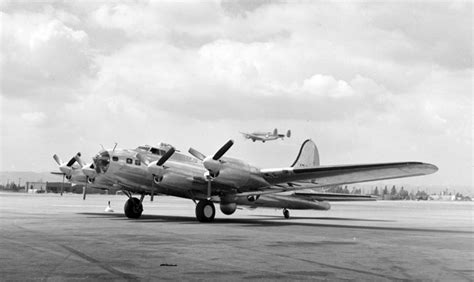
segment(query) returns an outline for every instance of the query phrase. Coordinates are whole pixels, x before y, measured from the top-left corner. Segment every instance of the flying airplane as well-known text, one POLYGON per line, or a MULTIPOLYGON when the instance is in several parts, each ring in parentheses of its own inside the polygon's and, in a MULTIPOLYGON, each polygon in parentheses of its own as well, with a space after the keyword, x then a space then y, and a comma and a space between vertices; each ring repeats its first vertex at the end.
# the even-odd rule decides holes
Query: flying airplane
POLYGON ((419 162, 401 162, 366 164, 321 166, 319 162, 319 153, 314 142, 309 139, 302 144, 297 157, 291 166, 280 168, 258 168, 238 159, 224 156, 234 143, 231 139, 212 155, 207 156, 193 148, 187 150, 192 156, 181 153, 171 145, 163 144, 157 147, 146 145, 131 149, 121 149, 101 150, 93 159, 93 163, 84 165, 78 154, 67 163, 62 163, 56 155, 54 157, 62 174, 70 181, 89 184, 92 188, 107 189, 120 189, 129 197, 124 206, 124 213, 129 218, 139 218, 143 211, 143 200, 146 195, 150 195, 152 201, 155 194, 169 195, 193 200, 196 204, 195 212, 197 220, 201 222, 212 222, 215 216, 215 203, 219 204, 221 212, 226 215, 234 214, 238 206, 253 208, 264 207, 283 209, 284 218, 289 218, 289 209, 301 209, 326 210, 330 209, 329 201, 338 200, 374 200, 369 196, 340 194, 318 193, 307 191, 308 188, 321 188, 338 185, 386 179, 425 175, 436 172, 438 168, 431 164, 419 162), (140 194, 140 199, 136 198, 132 194, 140 194), (80 165, 73 168, 76 162, 80 165))
MULTIPOLYGON (((277 128, 276 128, 271 132, 258 132, 248 133, 240 132, 246 139, 250 139, 254 142, 258 140, 263 142, 268 141, 275 140, 279 138, 283 139, 285 136, 285 134, 279 134, 277 128)), ((290 138, 291 134, 291 130, 287 130, 286 137, 290 138)))

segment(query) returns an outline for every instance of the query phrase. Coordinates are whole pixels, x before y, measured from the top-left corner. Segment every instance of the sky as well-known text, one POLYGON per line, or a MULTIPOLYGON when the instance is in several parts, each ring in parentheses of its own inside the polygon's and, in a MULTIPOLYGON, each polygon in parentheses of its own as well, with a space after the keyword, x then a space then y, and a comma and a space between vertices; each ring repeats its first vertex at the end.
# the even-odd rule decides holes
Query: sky
POLYGON ((206 154, 213 154, 230 138, 236 142, 226 155, 240 158, 259 167, 287 167, 293 162, 303 141, 309 137, 317 143, 322 165, 406 161, 421 161, 438 165, 439 171, 433 175, 399 180, 412 185, 456 185, 473 186, 473 4, 469 1, 436 2, 428 1, 317 2, 309 1, 4 1, 0 2, 1 20, 0 91, 0 171, 56 171, 57 167, 51 156, 56 153, 65 161, 80 151, 87 162, 103 147, 133 148, 143 144, 169 143, 185 153, 190 146, 206 154), (292 129, 292 138, 264 143, 246 141, 239 132, 270 131, 274 128, 282 132, 292 129))

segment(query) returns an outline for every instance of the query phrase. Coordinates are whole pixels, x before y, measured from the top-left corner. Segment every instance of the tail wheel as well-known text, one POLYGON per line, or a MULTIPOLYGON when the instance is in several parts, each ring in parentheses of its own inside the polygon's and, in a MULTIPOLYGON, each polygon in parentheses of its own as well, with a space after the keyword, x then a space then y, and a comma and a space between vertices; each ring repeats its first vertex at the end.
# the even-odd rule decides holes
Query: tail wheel
POLYGON ((140 217, 143 211, 143 206, 139 199, 135 198, 129 198, 126 202, 124 206, 124 210, 125 214, 128 218, 133 218, 135 219, 140 217))
POLYGON ((196 218, 201 222, 212 222, 215 216, 215 209, 214 205, 211 201, 207 200, 201 200, 196 206, 195 213, 196 211, 196 218))
POLYGON ((289 211, 287 209, 283 209, 283 214, 285 218, 285 219, 289 219, 290 215, 289 211))

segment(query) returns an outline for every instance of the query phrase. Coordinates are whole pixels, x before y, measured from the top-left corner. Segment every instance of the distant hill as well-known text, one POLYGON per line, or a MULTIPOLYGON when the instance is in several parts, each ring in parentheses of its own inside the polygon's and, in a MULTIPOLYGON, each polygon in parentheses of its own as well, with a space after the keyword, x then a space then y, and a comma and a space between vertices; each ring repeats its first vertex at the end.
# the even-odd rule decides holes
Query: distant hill
POLYGON ((34 182, 38 181, 47 182, 57 182, 62 181, 62 175, 54 175, 48 172, 40 172, 18 171, 0 171, 0 184, 4 185, 9 181, 18 184, 19 178, 22 186, 27 182, 34 182))

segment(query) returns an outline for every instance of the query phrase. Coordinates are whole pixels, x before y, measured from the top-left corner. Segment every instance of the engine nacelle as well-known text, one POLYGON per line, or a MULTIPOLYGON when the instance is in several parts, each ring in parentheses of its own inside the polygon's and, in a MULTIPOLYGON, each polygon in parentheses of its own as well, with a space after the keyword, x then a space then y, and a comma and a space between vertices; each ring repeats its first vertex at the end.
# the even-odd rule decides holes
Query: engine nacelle
POLYGON ((163 176, 155 175, 154 174, 153 179, 154 183, 156 184, 160 184, 162 182, 163 178, 163 176))
POLYGON ((224 204, 222 202, 220 205, 220 209, 222 212, 223 213, 227 215, 230 215, 234 213, 237 207, 237 204, 235 203, 228 203, 224 204))

